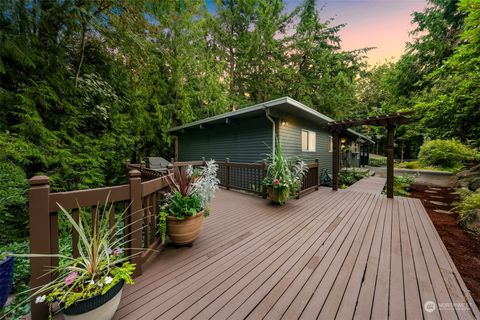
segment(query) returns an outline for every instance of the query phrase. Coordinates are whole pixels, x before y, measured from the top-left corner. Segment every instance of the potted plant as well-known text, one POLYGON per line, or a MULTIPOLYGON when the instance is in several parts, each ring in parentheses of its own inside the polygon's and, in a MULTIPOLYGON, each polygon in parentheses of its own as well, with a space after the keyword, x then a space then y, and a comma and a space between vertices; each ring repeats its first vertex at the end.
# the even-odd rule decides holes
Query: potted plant
POLYGON ((121 218, 110 228, 109 219, 113 205, 105 205, 102 213, 96 212, 92 214, 80 208, 78 222, 58 203, 62 212, 79 236, 78 246, 79 258, 62 255, 47 255, 35 254, 17 255, 25 257, 58 257, 60 262, 58 267, 53 268, 50 272, 56 275, 56 279, 35 291, 31 297, 36 298, 35 303, 58 303, 65 319, 85 319, 108 320, 114 316, 120 302, 123 287, 125 283, 130 284, 134 283, 131 276, 136 266, 129 261, 133 255, 125 256, 123 249, 127 243, 125 235, 129 233, 123 231, 131 225, 121 226, 121 218), (87 222, 93 220, 93 224, 87 222))
POLYGON ((267 192, 272 202, 283 205, 289 197, 297 195, 299 191, 304 177, 308 169, 305 163, 301 160, 292 161, 284 157, 282 151, 281 144, 277 141, 276 152, 268 155, 267 161, 267 169, 266 176, 262 183, 267 187, 267 192))
POLYGON ((13 257, 8 254, 4 252, 5 253, 0 252, 0 309, 3 308, 7 300, 11 290, 12 289, 13 279, 14 262, 13 257))
POLYGON ((168 235, 171 241, 178 245, 191 245, 200 232, 203 225, 204 219, 209 213, 209 203, 218 187, 219 180, 217 178, 218 165, 212 160, 206 162, 205 167, 194 169, 190 166, 183 168, 175 167, 173 173, 170 178, 172 193, 167 196, 165 203, 161 208, 159 216, 159 227, 162 238, 164 244, 166 235, 168 235))

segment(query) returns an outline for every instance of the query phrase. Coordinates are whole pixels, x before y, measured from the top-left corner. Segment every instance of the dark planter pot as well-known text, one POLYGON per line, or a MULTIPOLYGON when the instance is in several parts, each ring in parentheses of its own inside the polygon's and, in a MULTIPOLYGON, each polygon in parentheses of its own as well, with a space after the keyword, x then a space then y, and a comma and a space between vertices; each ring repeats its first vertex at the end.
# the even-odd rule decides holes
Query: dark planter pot
POLYGON ((272 202, 282 205, 285 203, 288 198, 288 192, 285 196, 285 199, 282 199, 282 198, 279 191, 276 189, 271 188, 273 187, 267 187, 267 191, 268 195, 272 202))
POLYGON ((125 282, 121 280, 110 289, 109 291, 102 295, 98 295, 85 300, 78 301, 71 305, 67 308, 63 308, 62 311, 65 319, 84 319, 107 320, 112 319, 118 307, 120 301, 122 290, 125 282))
POLYGON ((14 262, 13 257, 8 257, 0 262, 0 309, 4 307, 9 295, 12 288, 13 280, 14 262))

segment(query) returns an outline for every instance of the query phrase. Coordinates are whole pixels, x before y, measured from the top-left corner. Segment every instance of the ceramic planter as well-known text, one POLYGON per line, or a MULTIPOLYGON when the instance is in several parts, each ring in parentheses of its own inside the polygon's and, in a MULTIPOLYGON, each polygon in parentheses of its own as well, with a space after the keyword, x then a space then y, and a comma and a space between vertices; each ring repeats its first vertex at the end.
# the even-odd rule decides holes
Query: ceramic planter
POLYGON ((204 212, 202 211, 191 217, 187 217, 183 220, 178 220, 173 216, 167 216, 167 234, 174 243, 178 245, 188 245, 192 244, 197 237, 200 232, 204 222, 204 212))
POLYGON ((1 261, 0 262, 0 310, 4 306, 7 300, 11 290, 13 282, 13 278, 14 262, 13 257, 8 257, 1 261))
POLYGON ((88 299, 79 301, 66 308, 63 309, 63 315, 65 320, 86 320, 90 319, 101 320, 111 320, 118 308, 121 298, 124 283, 123 279, 116 284, 107 292, 103 295, 99 295, 88 299))

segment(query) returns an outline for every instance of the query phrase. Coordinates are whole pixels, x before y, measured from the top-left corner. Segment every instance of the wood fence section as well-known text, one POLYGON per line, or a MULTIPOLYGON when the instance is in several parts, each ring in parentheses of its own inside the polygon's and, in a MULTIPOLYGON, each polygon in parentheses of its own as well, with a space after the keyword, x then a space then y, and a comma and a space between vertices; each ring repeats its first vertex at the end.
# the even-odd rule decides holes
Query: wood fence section
POLYGON ((266 191, 262 184, 262 182, 266 174, 266 164, 262 163, 246 163, 230 162, 228 158, 226 161, 216 161, 219 166, 218 177, 220 181, 220 185, 227 189, 236 189, 255 193, 265 197, 266 191))
MULTIPOLYGON (((129 183, 124 185, 93 189, 54 193, 50 193, 49 179, 45 176, 37 176, 30 179, 29 202, 30 236, 30 252, 37 254, 56 254, 59 250, 59 239, 58 218, 59 204, 67 210, 71 210, 72 215, 77 221, 79 217, 79 208, 86 209, 96 213, 101 206, 113 204, 113 209, 110 213, 110 224, 113 225, 115 220, 115 207, 119 204, 124 208, 128 208, 123 218, 125 225, 131 225, 125 231, 125 239, 131 248, 153 249, 159 245, 159 240, 156 236, 157 217, 159 204, 169 186, 168 176, 162 177, 144 182, 141 181, 141 173, 137 170, 130 170, 129 175, 129 183), (108 204, 105 203, 108 196, 108 204)), ((45 275, 50 268, 58 265, 58 258, 30 258, 31 270, 31 289, 44 285, 52 280, 52 274, 45 275)), ((154 251, 146 250, 140 254, 133 257, 132 262, 138 265, 133 276, 136 277, 142 274, 142 265, 154 251)), ((48 310, 45 304, 35 304, 32 299, 32 319, 48 319, 48 310)), ((78 256, 77 246, 78 242, 78 235, 73 229, 72 240, 73 256, 78 256)))
MULTIPOLYGON (((266 199, 266 189, 262 184, 262 182, 266 176, 267 164, 265 163, 246 163, 230 162, 228 158, 224 161, 219 161, 215 162, 219 165, 218 177, 220 181, 220 185, 227 189, 235 189, 254 193, 262 196, 266 199)), ((302 196, 314 190, 318 190, 320 183, 319 177, 320 171, 318 159, 313 163, 307 164, 308 170, 303 180, 298 197, 302 196)))
POLYGON ((300 197, 311 192, 315 190, 318 190, 320 185, 320 168, 318 159, 316 159, 315 162, 307 165, 308 169, 308 170, 303 180, 299 196, 300 197))

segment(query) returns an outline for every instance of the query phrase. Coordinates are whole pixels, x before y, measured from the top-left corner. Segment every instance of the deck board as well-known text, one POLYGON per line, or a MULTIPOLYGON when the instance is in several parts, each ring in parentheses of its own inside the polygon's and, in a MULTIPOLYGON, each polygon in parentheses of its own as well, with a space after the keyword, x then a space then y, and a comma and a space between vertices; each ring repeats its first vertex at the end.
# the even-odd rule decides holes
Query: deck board
POLYGON ((381 194, 383 190, 386 183, 386 178, 378 177, 374 176, 370 176, 362 179, 356 182, 347 188, 350 191, 363 192, 377 194, 381 194))
POLYGON ((136 279, 136 284, 125 288, 121 303, 114 319, 281 319, 459 319, 474 319, 479 317, 477 307, 472 305, 464 310, 438 310, 438 304, 463 303, 463 307, 473 301, 420 201, 408 198, 388 199, 379 192, 359 192, 349 189, 335 192, 325 187, 316 192, 289 202, 283 207, 271 205, 267 200, 231 191, 220 190, 212 203, 212 214, 206 221, 204 229, 192 248, 176 248, 169 246, 149 263, 142 276, 136 279), (423 305, 428 301, 437 302, 437 309, 433 312, 426 312, 423 305))

